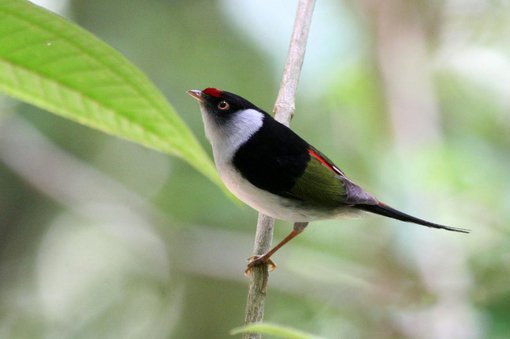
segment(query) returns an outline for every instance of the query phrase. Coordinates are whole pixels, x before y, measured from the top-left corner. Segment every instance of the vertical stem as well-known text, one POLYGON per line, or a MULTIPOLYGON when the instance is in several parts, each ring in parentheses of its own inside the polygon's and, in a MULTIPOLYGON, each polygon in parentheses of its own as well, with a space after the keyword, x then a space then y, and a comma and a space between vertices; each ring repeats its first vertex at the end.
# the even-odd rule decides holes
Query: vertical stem
POLYGON ((295 109, 295 95, 300 76, 305 53, 307 40, 313 12, 315 0, 300 0, 298 6, 287 58, 281 82, 279 91, 273 111, 275 114, 275 119, 289 127, 295 109))
MULTIPOLYGON (((300 0, 298 6, 289 48, 288 54, 278 95, 274 108, 275 118, 280 122, 288 126, 293 115, 295 107, 295 95, 305 54, 306 46, 315 0, 300 0)), ((268 280, 268 269, 266 264, 252 268, 251 280, 248 293, 246 310, 245 315, 245 324, 261 322, 264 314, 264 309, 268 280)), ((259 213, 254 246, 254 255, 260 255, 270 250, 273 233, 274 219, 259 213)), ((261 334, 245 334, 244 339, 257 339, 261 338, 261 334)))

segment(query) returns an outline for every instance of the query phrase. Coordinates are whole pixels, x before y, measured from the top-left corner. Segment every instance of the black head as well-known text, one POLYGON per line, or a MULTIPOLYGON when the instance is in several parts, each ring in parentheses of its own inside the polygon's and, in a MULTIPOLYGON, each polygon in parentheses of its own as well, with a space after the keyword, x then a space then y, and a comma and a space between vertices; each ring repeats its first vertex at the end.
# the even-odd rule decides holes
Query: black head
POLYGON ((254 109, 263 113, 266 113, 247 100, 235 94, 214 88, 207 88, 201 91, 197 90, 191 90, 187 92, 199 101, 205 110, 216 119, 224 121, 229 120, 230 117, 236 113, 248 109, 254 109))

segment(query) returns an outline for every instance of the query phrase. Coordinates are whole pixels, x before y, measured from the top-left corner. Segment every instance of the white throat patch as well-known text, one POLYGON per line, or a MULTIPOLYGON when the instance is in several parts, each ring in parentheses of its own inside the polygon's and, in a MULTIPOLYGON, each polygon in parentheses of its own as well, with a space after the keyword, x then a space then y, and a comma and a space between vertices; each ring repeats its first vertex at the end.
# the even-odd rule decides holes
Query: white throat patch
POLYGON ((250 109, 235 113, 225 124, 221 126, 202 108, 202 113, 206 135, 212 146, 215 161, 219 171, 226 162, 230 162, 237 149, 243 144, 256 132, 262 127, 264 115, 256 110, 250 109))

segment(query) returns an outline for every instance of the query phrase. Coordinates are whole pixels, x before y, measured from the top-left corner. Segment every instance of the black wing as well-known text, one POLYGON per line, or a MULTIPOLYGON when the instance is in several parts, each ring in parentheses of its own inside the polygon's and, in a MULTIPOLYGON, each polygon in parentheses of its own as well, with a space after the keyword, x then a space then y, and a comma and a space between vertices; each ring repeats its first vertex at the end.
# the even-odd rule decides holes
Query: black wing
POLYGON ((273 118, 265 114, 263 126, 245 143, 240 147, 233 159, 233 164, 239 171, 244 178, 257 187, 278 195, 287 196, 286 192, 290 192, 295 183, 296 179, 303 175, 310 157, 308 150, 308 143, 301 138, 287 127, 273 119, 273 118))

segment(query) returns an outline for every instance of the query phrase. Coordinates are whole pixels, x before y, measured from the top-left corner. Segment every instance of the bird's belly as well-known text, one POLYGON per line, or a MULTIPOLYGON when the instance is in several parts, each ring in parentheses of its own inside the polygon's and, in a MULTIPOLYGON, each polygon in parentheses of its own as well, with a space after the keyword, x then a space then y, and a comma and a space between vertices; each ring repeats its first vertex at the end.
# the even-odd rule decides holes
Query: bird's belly
POLYGON ((304 205, 298 201, 282 197, 258 188, 242 177, 240 173, 233 168, 229 167, 218 168, 222 179, 228 189, 237 197, 242 201, 259 212, 277 219, 298 222, 305 222, 322 219, 329 219, 338 217, 352 209, 346 207, 330 208, 318 208, 304 205))

